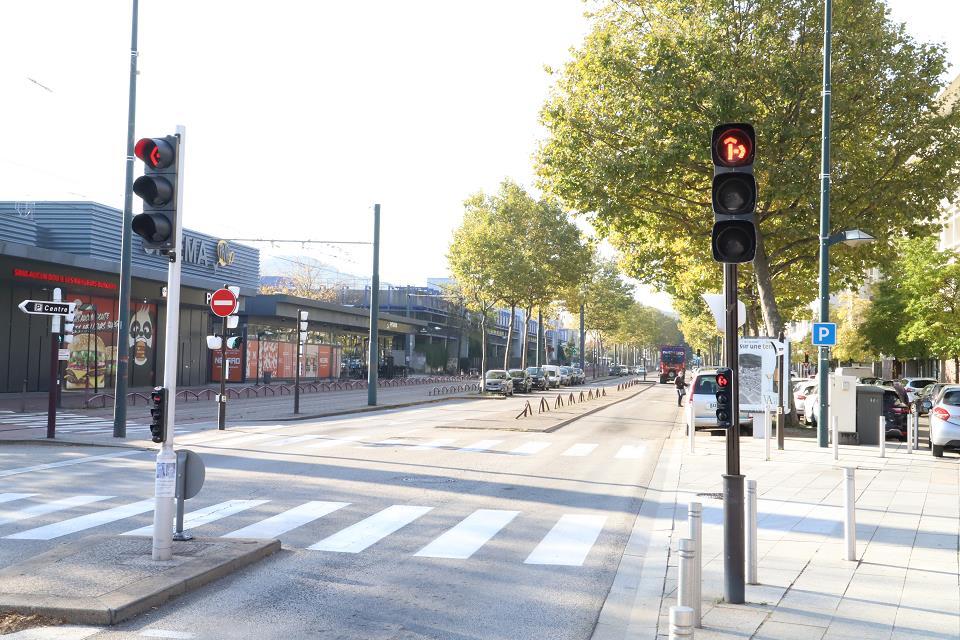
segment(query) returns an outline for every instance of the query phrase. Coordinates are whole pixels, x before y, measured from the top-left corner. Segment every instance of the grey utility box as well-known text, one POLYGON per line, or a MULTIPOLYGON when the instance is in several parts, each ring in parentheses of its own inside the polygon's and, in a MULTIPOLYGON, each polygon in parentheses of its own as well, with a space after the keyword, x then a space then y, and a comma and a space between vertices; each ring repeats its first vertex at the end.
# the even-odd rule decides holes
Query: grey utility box
POLYGON ((859 385, 857 389, 856 404, 856 429, 858 445, 879 445, 879 419, 883 413, 883 399, 885 388, 873 385, 859 385))

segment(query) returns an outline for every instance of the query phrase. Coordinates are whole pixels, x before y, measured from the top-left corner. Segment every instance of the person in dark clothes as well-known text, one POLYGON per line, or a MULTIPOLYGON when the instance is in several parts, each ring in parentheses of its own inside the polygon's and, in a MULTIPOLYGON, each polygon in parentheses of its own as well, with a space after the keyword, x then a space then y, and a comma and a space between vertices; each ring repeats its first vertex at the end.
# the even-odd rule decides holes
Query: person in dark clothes
POLYGON ((681 371, 675 379, 675 385, 677 390, 678 396, 678 406, 682 406, 682 401, 685 394, 685 390, 688 385, 686 384, 685 379, 685 372, 681 371))

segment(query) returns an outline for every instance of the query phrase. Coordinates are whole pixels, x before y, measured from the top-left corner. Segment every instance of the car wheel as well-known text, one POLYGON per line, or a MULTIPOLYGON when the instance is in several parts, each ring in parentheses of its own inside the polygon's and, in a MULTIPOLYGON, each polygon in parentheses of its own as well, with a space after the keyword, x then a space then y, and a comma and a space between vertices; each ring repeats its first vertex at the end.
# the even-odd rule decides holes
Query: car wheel
POLYGON ((942 458, 944 453, 944 447, 939 445, 932 445, 932 453, 933 457, 942 458))

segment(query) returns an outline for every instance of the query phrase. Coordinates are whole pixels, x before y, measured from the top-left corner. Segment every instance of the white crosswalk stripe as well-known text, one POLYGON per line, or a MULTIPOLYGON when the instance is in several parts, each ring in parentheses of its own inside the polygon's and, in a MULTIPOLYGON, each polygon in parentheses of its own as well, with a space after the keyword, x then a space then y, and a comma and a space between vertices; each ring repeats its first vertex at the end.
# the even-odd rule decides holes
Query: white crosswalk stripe
POLYGON ((446 447, 455 442, 455 439, 451 439, 439 439, 411 447, 411 450, 416 451, 442 448, 446 447))
POLYGON ((625 445, 620 448, 615 456, 618 459, 637 459, 642 458, 646 450, 645 445, 625 445))
POLYGON ((0 471, 0 477, 4 477, 14 475, 80 464, 116 458, 132 456, 147 452, 136 450, 130 451, 123 451, 92 456, 86 456, 79 458, 73 458, 56 462, 40 464, 27 467, 6 470, 0 471))
POLYGON ((393 505, 308 547, 311 550, 340 552, 345 553, 358 553, 364 550, 430 511, 432 507, 405 505, 393 505))
POLYGON ((293 508, 261 521, 226 534, 222 537, 233 538, 273 538, 309 523, 342 508, 349 506, 349 503, 339 502, 311 501, 293 508))
POLYGON ((425 557, 458 559, 465 559, 469 558, 518 515, 519 511, 479 509, 416 553, 416 556, 425 557))
MULTIPOLYGON (((56 418, 56 427, 58 431, 75 433, 82 429, 95 429, 99 431, 108 430, 112 432, 113 428, 113 420, 108 417, 89 416, 67 413, 57 413, 56 418)), ((35 413, 10 413, 0 414, 0 424, 30 428, 47 428, 47 412, 35 413)), ((135 427, 146 427, 133 423, 128 423, 128 429, 135 427)))
POLYGON ((524 455, 526 456, 533 455, 542 451, 551 446, 551 443, 545 442, 529 442, 509 451, 508 453, 514 455, 524 455))
POLYGON ((339 445, 352 444, 359 440, 361 436, 352 436, 348 437, 327 438, 307 445, 306 448, 312 449, 333 447, 339 445))
POLYGON ((458 450, 461 452, 482 452, 487 451, 498 444, 502 442, 502 440, 481 440, 458 450))
POLYGON ((527 564, 577 566, 581 566, 602 530, 607 517, 602 515, 585 515, 567 514, 562 517, 531 553, 523 563, 527 564))
POLYGON ((37 494, 11 493, 0 493, 0 503, 4 503, 28 498, 32 497, 37 494))
POLYGON ((83 640, 103 631, 103 629, 98 627, 67 625, 60 626, 36 627, 6 635, 4 640, 83 640))
POLYGON ((588 455, 594 451, 598 446, 598 444, 586 443, 577 443, 562 453, 561 456, 583 457, 588 455))
POLYGON ((0 510, 0 525, 49 514, 112 498, 112 496, 84 495, 78 495, 45 503, 41 503, 15 511, 8 511, 0 510))
MULTIPOLYGON (((193 529, 260 505, 265 504, 269 500, 229 500, 224 502, 212 505, 186 514, 184 518, 184 529, 193 529)), ((153 526, 149 525, 121 534, 129 536, 139 535, 143 536, 152 535, 153 526)))
POLYGON ((265 446, 276 447, 281 447, 293 445, 321 438, 321 435, 313 434, 295 436, 281 439, 275 442, 269 442, 265 443, 265 446))
POLYGON ((85 515, 6 536, 9 539, 49 540, 117 521, 153 510, 154 506, 154 499, 149 499, 85 515))

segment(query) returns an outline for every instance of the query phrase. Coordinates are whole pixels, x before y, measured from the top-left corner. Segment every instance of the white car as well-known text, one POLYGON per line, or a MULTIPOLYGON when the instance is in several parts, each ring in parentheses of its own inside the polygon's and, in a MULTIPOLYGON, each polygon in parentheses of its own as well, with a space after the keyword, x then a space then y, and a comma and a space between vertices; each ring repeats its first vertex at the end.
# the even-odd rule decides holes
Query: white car
POLYGON ((942 457, 946 448, 960 449, 960 385, 951 385, 944 388, 939 394, 938 400, 929 413, 929 427, 930 433, 929 442, 934 457, 942 457))
POLYGON ((798 417, 803 416, 807 421, 807 408, 811 398, 817 397, 818 389, 818 383, 814 381, 803 381, 795 385, 793 397, 794 404, 798 417))
MULTIPOLYGON (((687 402, 693 405, 695 429, 716 429, 717 425, 716 412, 716 368, 701 369, 695 374, 691 383, 687 402)), ((753 422, 752 415, 740 411, 740 425, 752 434, 753 422)))
POLYGON ((937 380, 930 378, 906 378, 901 381, 907 393, 910 403, 914 403, 918 391, 929 385, 935 384, 937 380))

